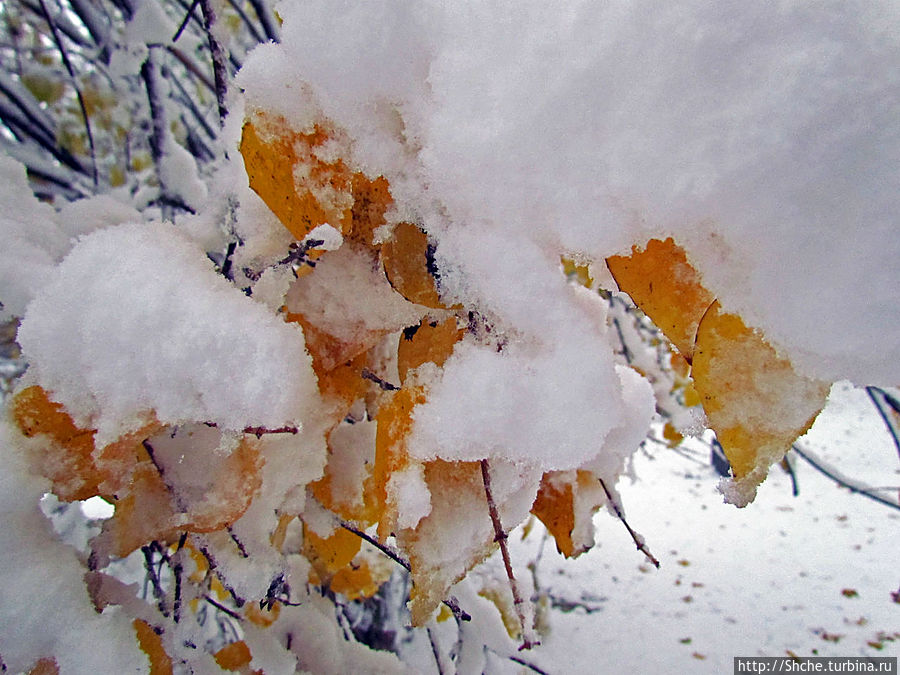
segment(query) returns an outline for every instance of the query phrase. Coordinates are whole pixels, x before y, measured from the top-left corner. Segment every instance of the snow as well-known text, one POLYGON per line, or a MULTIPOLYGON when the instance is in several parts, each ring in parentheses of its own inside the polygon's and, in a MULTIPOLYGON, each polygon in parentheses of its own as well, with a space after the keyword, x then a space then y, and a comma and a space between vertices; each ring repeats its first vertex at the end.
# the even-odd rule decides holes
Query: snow
MULTIPOLYGON (((432 620, 447 589, 496 546, 479 460, 485 460, 501 522, 508 531, 527 518, 546 473, 562 484, 590 472, 573 505, 578 550, 597 539, 600 546, 563 566, 539 535, 510 539, 519 576, 532 565, 538 629, 549 616, 551 629, 528 658, 546 669, 722 672, 736 655, 807 654, 896 653, 896 512, 846 493, 800 464, 798 500, 777 468, 753 505, 740 513, 722 504, 701 441, 640 452, 642 440, 658 431, 657 408, 684 431, 697 427, 703 415, 675 407, 678 379, 628 325, 623 304, 607 303, 596 286, 615 291, 603 259, 655 238, 675 237, 724 311, 738 314, 806 377, 890 386, 900 382, 900 324, 897 320, 900 190, 900 8, 889 0, 760 3, 684 0, 655 7, 625 2, 594 3, 286 0, 278 5, 283 41, 257 47, 230 89, 231 112, 214 163, 203 170, 166 126, 156 168, 161 191, 199 212, 152 224, 128 205, 102 195, 54 210, 32 198, 22 167, 0 158, 0 295, 2 318, 23 317, 17 338, 30 367, 20 385, 40 384, 102 447, 154 419, 169 427, 152 437, 153 462, 178 508, 242 505, 226 526, 194 537, 228 588, 254 606, 287 578, 301 606, 282 604, 269 634, 248 626, 255 666, 328 672, 398 672, 401 662, 348 640, 330 598, 304 593, 311 565, 299 555, 298 529, 330 536, 343 518, 306 494, 308 484, 328 473, 334 504, 361 509, 378 450, 402 466, 385 480, 390 524, 416 584, 411 616, 436 636, 434 650, 448 665, 456 628, 432 620), (316 147, 317 175, 299 161, 292 176, 338 216, 352 205, 354 194, 328 175, 330 161, 388 181, 394 202, 376 236, 385 242, 398 222, 425 229, 443 310, 412 304, 389 283, 378 248, 322 223, 304 241, 322 241, 314 265, 290 265, 290 237, 247 184, 236 146, 245 112, 305 132, 321 121, 331 140, 316 147), (425 317, 469 324, 442 368, 427 362, 402 383, 415 407, 409 436, 403 409, 389 420, 400 437, 377 449, 379 414, 397 393, 396 341, 425 317), (664 567, 653 572, 614 516, 590 514, 604 500, 595 477, 606 483, 664 567), (284 429, 292 433, 252 444, 252 477, 224 465, 252 437, 242 429, 284 429), (588 266, 595 281, 589 291, 565 279, 561 257, 588 266), (228 280, 211 263, 228 238, 240 239, 228 280), (321 401, 319 383, 357 401, 321 401), (373 370, 335 370, 360 355, 373 370), (626 350, 645 350, 631 363, 615 351, 621 337, 626 350)), ((65 672, 114 663, 125 673, 143 666, 123 605, 96 615, 84 590, 82 562, 51 533, 37 506, 47 484, 24 465, 30 442, 0 424, 0 653, 7 668, 26 670, 37 654, 54 654, 65 672)), ((881 424, 859 389, 837 384, 826 412, 800 443, 851 474, 894 492, 896 453, 885 436, 874 442, 869 431, 881 424)), ((510 603, 496 556, 453 589, 476 620, 464 628, 457 666, 478 672, 516 668, 513 648, 493 611, 510 603)), ((168 45, 177 27, 159 3, 143 0, 111 57, 111 76, 137 72, 152 42, 168 45)), ((166 625, 165 646, 179 658, 197 627, 166 625)), ((734 406, 756 432, 773 405, 734 406)), ((760 388, 774 394, 781 381, 759 376, 760 388)))
MULTIPOLYGON (((895 555, 900 526, 900 512, 847 492, 797 458, 799 496, 792 497, 790 477, 782 471, 773 471, 753 505, 739 511, 721 502, 705 445, 687 446, 678 451, 659 449, 635 457, 637 481, 619 485, 629 524, 640 532, 662 565, 658 571, 647 565, 618 521, 604 513, 595 517, 599 546, 576 560, 563 560, 548 541, 537 564, 538 585, 554 606, 548 617, 550 632, 526 658, 549 672, 718 673, 731 670, 733 656, 786 656, 789 649, 798 656, 899 656, 896 609, 891 593, 897 591, 895 555)), ((874 486, 897 485, 900 475, 895 448, 864 391, 841 382, 834 388, 828 407, 798 445, 834 463, 850 476, 874 486)), ((511 535, 514 562, 522 568, 539 554, 541 534, 536 530, 525 540, 511 535)))
MULTIPOLYGON (((506 281, 520 284, 544 272, 514 259, 527 246, 579 252, 596 261, 659 234, 673 234, 688 247, 708 285, 727 307, 761 329, 813 377, 889 385, 900 381, 900 326, 889 318, 900 288, 893 266, 900 245, 895 235, 900 177, 900 68, 900 15, 892 2, 783 3, 776 5, 692 0, 653 8, 625 3, 568 3, 565 8, 531 3, 511 13, 507 4, 282 2, 284 43, 262 47, 246 63, 241 82, 255 106, 270 102, 280 113, 309 85, 322 112, 351 135, 356 164, 373 174, 386 174, 400 210, 412 209, 433 236, 454 238, 453 258, 461 264, 484 254, 516 270, 506 281), (836 297, 852 297, 846 321, 822 325, 836 297), (273 63, 288 67, 303 83, 282 76, 273 63)), ((497 289, 495 282, 467 276, 471 298, 497 289)), ((310 123, 309 103, 286 117, 301 127, 310 123)))
POLYGON ((170 224, 149 224, 112 227, 82 238, 28 308, 19 331, 19 342, 32 365, 28 376, 49 391, 84 427, 97 429, 96 443, 102 445, 139 426, 141 419, 152 412, 160 422, 173 424, 194 420, 218 424, 223 429, 240 430, 249 426, 301 425, 307 400, 316 387, 300 328, 283 323, 216 274, 204 255, 170 224))
POLYGON ((0 646, 4 666, 12 672, 26 672, 40 655, 55 655, 63 673, 102 672, 113 662, 121 673, 139 673, 147 671, 147 660, 135 645, 129 617, 114 607, 99 615, 89 600, 83 579, 84 570, 73 549, 52 537, 49 524, 40 512, 39 499, 47 487, 44 481, 31 475, 13 437, 13 428, 5 418, 0 424, 0 510, 3 514, 3 526, 0 531, 0 646))

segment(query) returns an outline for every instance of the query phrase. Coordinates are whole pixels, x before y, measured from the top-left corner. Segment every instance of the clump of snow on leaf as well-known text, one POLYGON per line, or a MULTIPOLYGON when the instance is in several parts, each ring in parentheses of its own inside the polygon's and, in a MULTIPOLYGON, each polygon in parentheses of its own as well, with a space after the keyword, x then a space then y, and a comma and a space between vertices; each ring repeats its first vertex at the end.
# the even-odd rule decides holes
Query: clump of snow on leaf
POLYGON ((315 382, 300 328, 286 324, 218 276, 202 251, 167 224, 117 226, 91 234, 79 242, 29 307, 19 332, 19 340, 32 366, 29 376, 46 389, 79 421, 98 430, 98 443, 112 441, 147 414, 154 414, 164 424, 200 419, 236 431, 248 426, 278 426, 301 423, 305 399, 315 392, 315 382))
MULTIPOLYGON (((399 208, 412 209, 439 243, 444 229, 468 231, 462 242, 477 255, 483 221, 501 230, 504 247, 490 250, 499 260, 529 241, 600 259, 663 233, 684 243, 713 294, 763 332, 812 377, 886 384, 900 382, 900 325, 893 321, 900 282, 894 270, 900 244, 894 233, 900 205, 900 114, 900 45, 896 2, 766 4, 696 0, 649 8, 633 4, 568 3, 565 7, 531 4, 511 14, 506 3, 457 6, 435 1, 410 3, 283 2, 284 43, 265 47, 247 61, 242 81, 263 100, 278 88, 284 101, 302 85, 278 83, 266 72, 273 57, 287 64, 311 89, 326 115, 350 133, 357 163, 374 174, 385 172, 399 208), (836 298, 854 298, 841 306, 846 320, 822 325, 836 298)), ((521 283, 535 271, 521 265, 509 284, 521 283)))

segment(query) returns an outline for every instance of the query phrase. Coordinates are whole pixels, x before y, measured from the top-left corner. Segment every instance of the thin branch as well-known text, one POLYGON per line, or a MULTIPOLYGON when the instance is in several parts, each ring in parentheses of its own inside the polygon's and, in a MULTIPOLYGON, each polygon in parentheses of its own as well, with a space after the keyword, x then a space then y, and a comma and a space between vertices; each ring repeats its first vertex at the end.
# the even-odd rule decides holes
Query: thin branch
POLYGON ((385 380, 366 368, 361 371, 361 376, 365 379, 373 382, 379 386, 384 391, 397 391, 401 388, 385 380))
MULTIPOLYGON (((408 571, 411 571, 410 563, 403 558, 401 554, 388 545, 383 543, 347 522, 342 520, 340 522, 341 527, 361 538, 408 571)), ((454 617, 458 621, 470 621, 471 617, 468 613, 461 609, 456 598, 451 596, 443 600, 443 604, 450 609, 454 617)))
POLYGON ((897 429, 882 406, 875 394, 875 391, 882 396, 885 403, 896 412, 900 412, 887 392, 877 387, 867 386, 866 391, 879 413, 891 437, 898 452, 898 456, 900 456, 900 438, 898 435, 897 429))
POLYGON ((495 535, 494 541, 499 544, 502 557, 508 578, 513 598, 515 611, 521 627, 523 641, 520 649, 530 649, 540 643, 532 639, 530 628, 527 624, 524 609, 524 600, 519 591, 513 572, 507 543, 508 535, 503 529, 498 510, 492 493, 489 461, 483 458, 480 463, 487 504, 495 535))
POLYGON ((550 675, 548 672, 527 661, 516 655, 514 655, 507 657, 511 660, 523 666, 540 675, 550 675))
POLYGON ((290 434, 295 435, 299 433, 298 427, 292 426, 286 426, 272 429, 264 427, 247 427, 242 430, 244 434, 251 434, 259 438, 264 435, 273 434, 290 434))
POLYGON ((79 104, 84 121, 86 134, 91 154, 92 166, 92 176, 95 189, 98 185, 98 173, 94 140, 86 104, 80 88, 78 84, 76 75, 65 48, 55 22, 51 16, 44 0, 39 0, 40 6, 50 29, 51 33, 60 53, 63 63, 71 79, 79 104))
POLYGON ((660 567, 660 562, 652 554, 641 536, 636 533, 630 526, 625 518, 621 509, 614 499, 610 491, 603 480, 598 477, 601 486, 607 497, 608 502, 612 507, 616 515, 625 526, 636 546, 657 569, 660 567))
POLYGON ((222 46, 216 38, 212 29, 216 21, 216 16, 210 0, 199 0, 203 19, 203 24, 207 37, 212 59, 216 98, 217 100, 220 123, 222 125, 228 113, 226 101, 227 93, 227 74, 226 57, 222 46))
POLYGON ((264 39, 239 2, 235 0, 227 0, 229 4, 245 25, 250 33, 252 38, 258 43, 262 43, 264 39))
POLYGON ((182 23, 178 27, 172 39, 172 43, 177 42, 190 21, 199 2, 199 0, 193 0, 193 1, 186 13, 182 23))
POLYGON ((446 675, 442 664, 442 660, 440 650, 432 630, 430 626, 426 626, 426 630, 429 640, 436 665, 438 671, 438 675, 446 675))
POLYGON ((269 6, 264 0, 249 0, 255 11, 259 19, 268 40, 274 42, 279 42, 279 31, 277 21, 273 15, 269 6))
POLYGON ((213 599, 212 597, 207 594, 203 594, 203 599, 220 611, 233 618, 239 621, 243 621, 245 618, 238 613, 213 599))
POLYGON ((215 92, 215 85, 208 75, 202 71, 200 67, 179 49, 171 45, 166 45, 166 50, 180 62, 187 70, 201 81, 211 92, 215 92))
POLYGON ((163 616, 170 616, 165 601, 165 594, 162 588, 159 574, 155 568, 153 559, 154 549, 152 544, 146 545, 141 548, 144 558, 145 568, 146 572, 150 579, 154 596, 157 600, 157 605, 159 610, 163 616))
POLYGON ((900 510, 900 504, 882 497, 869 488, 852 484, 850 481, 838 475, 835 470, 828 468, 819 460, 800 448, 798 445, 794 444, 792 448, 796 453, 821 473, 838 484, 848 489, 853 493, 860 494, 880 503, 895 509, 900 510))

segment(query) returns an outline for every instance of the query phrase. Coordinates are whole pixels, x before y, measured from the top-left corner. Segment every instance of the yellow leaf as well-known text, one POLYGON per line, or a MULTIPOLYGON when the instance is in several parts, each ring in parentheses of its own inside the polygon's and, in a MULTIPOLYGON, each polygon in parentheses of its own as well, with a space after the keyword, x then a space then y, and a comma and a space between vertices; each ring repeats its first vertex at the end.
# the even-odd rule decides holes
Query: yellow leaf
POLYGON ((687 361, 691 362, 697 327, 705 312, 715 298, 702 284, 699 273, 688 261, 684 249, 677 245, 671 237, 663 241, 655 239, 649 241, 643 251, 634 246, 631 256, 612 256, 605 261, 620 289, 628 294, 639 308, 646 313, 675 346, 687 361))
POLYGON ((605 496, 595 475, 588 471, 579 469, 575 471, 545 473, 542 477, 540 489, 530 512, 540 519, 555 540, 558 551, 567 558, 576 557, 590 548, 593 544, 593 528, 590 523, 594 514, 605 501, 605 496))
POLYGON ((367 560, 353 562, 337 572, 331 580, 330 587, 334 592, 342 594, 350 600, 372 597, 386 580, 386 578, 377 578, 367 560))
POLYGON ((807 431, 826 402, 830 384, 798 375, 789 360, 780 357, 760 333, 746 326, 739 316, 723 312, 717 301, 709 308, 699 325, 692 369, 695 388, 701 399, 710 427, 714 430, 730 462, 735 479, 729 500, 743 506, 754 498, 757 487, 764 479, 770 466, 782 458, 796 438, 807 431))
POLYGON ((425 401, 425 394, 422 388, 409 387, 400 389, 380 408, 376 417, 377 422, 375 464, 373 471, 372 500, 374 504, 374 520, 379 520, 378 535, 382 542, 394 531, 397 514, 388 512, 387 485, 391 474, 408 466, 410 461, 406 447, 406 439, 413 426, 412 411, 415 406, 425 401))

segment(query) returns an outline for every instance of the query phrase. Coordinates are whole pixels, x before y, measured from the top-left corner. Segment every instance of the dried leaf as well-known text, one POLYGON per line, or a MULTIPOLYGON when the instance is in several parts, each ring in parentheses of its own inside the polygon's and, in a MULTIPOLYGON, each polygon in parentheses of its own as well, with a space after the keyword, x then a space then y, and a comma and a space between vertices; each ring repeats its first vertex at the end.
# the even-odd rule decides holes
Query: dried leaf
POLYGON ((663 241, 651 239, 643 250, 633 247, 631 256, 613 256, 607 259, 607 265, 621 290, 627 293, 641 310, 645 312, 676 347, 689 363, 692 358, 697 327, 705 312, 715 298, 701 283, 700 275, 687 259, 684 249, 677 245, 671 237, 663 241))
POLYGON ((150 675, 171 675, 173 671, 172 661, 163 646, 161 636, 146 622, 140 619, 134 619, 132 624, 136 633, 138 642, 141 649, 148 657, 150 662, 150 675))
POLYGON ((320 159, 316 153, 329 139, 329 133, 318 124, 310 133, 299 133, 289 128, 284 120, 260 116, 244 124, 240 148, 251 187, 263 200, 284 225, 298 240, 302 240, 314 227, 327 223, 343 231, 349 229, 353 199, 351 191, 351 173, 342 160, 327 162, 320 159))
POLYGON ((431 308, 446 308, 440 298, 436 287, 435 270, 432 258, 433 252, 425 232, 415 225, 408 223, 399 223, 395 227, 390 238, 382 244, 382 260, 387 278, 395 290, 411 302, 431 308))
POLYGON ((214 654, 215 662, 224 670, 229 671, 237 671, 249 666, 252 660, 252 655, 248 646, 243 640, 227 644, 214 654))
POLYGON ((425 401, 425 394, 422 388, 401 388, 380 408, 376 418, 377 426, 376 439, 375 464, 373 470, 372 501, 374 505, 374 520, 378 520, 378 536, 383 542, 396 528, 397 513, 388 506, 387 485, 392 473, 408 467, 410 460, 406 446, 406 439, 413 426, 412 411, 415 406, 425 401))
POLYGON ((606 498, 595 475, 586 470, 560 472, 547 472, 542 478, 539 491, 530 513, 538 517, 556 541, 558 551, 567 558, 576 557, 591 548, 594 544, 592 519, 597 510, 605 503, 606 498))
POLYGON ((409 371, 429 362, 441 367, 452 353, 456 343, 465 335, 465 330, 458 327, 456 317, 452 316, 442 321, 424 319, 418 326, 404 330, 398 346, 398 360, 397 365, 401 383, 405 381, 409 371))
POLYGON ((807 431, 824 405, 830 388, 829 383, 810 379, 797 374, 789 360, 780 357, 758 332, 746 326, 739 316, 723 312, 717 301, 708 310, 699 325, 692 371, 696 390, 700 396, 710 427, 714 429, 732 468, 735 483, 728 490, 727 500, 741 506, 750 502, 771 465, 781 460, 796 438, 807 431))
POLYGON ((47 657, 39 659, 33 667, 28 671, 28 675, 59 675, 59 668, 57 663, 54 658, 47 657))

